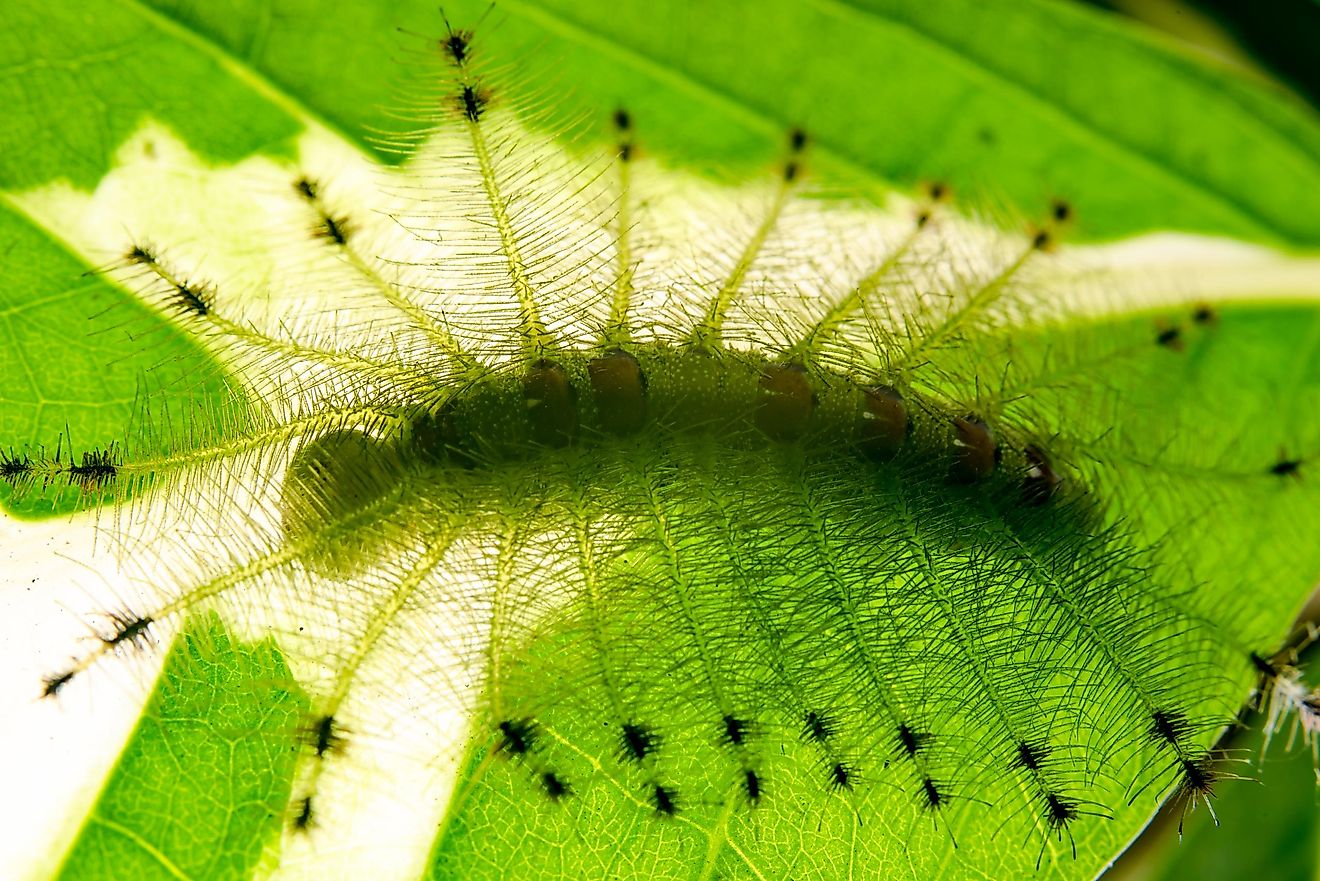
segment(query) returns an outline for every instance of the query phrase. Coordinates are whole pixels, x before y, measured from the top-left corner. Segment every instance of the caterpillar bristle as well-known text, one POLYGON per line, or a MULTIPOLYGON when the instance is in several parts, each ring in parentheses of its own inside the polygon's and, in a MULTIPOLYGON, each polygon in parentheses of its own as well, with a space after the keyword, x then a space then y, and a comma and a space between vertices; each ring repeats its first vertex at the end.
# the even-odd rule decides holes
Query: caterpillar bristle
MULTIPOLYGON (((591 848, 598 814, 664 848, 696 829, 760 848, 760 826, 796 809, 817 818, 825 839, 911 843, 936 853, 999 809, 1057 858, 1149 791, 1208 805, 1223 775, 1205 750, 1227 717, 1222 697, 1249 666, 1267 691, 1289 674, 1281 660, 1239 646, 1172 557, 1115 502, 1103 443, 1128 442, 1097 364, 1117 372, 1197 346, 1219 319, 1208 305, 1182 311, 1184 326, 1134 322, 1114 344, 1077 352, 1035 339, 1061 332, 1041 308, 1078 212, 1058 197, 1037 226, 980 224, 939 180, 881 210, 871 198, 826 198, 840 173, 824 129, 777 126, 766 136, 760 177, 737 186, 675 171, 665 161, 661 122, 630 101, 603 107, 586 125, 598 143, 552 131, 518 68, 499 68, 477 30, 444 23, 444 33, 426 35, 424 91, 400 102, 419 130, 376 145, 408 158, 364 187, 364 162, 309 136, 303 154, 262 177, 276 245, 298 255, 296 271, 243 271, 248 254, 198 248, 142 211, 115 231, 106 273, 211 350, 242 386, 221 405, 173 410, 149 396, 131 433, 78 454, 61 437, 53 457, 37 446, 0 453, 0 480, 17 490, 72 487, 105 507, 124 506, 123 542, 147 573, 152 537, 184 547, 198 533, 213 539, 160 572, 159 592, 139 612, 113 612, 84 657, 41 683, 46 698, 103 658, 146 647, 158 630, 205 607, 279 619, 281 645, 312 697, 287 738, 300 763, 283 822, 309 836, 337 823, 335 784, 403 715, 371 713, 375 693, 418 697, 465 738, 444 757, 463 777, 450 804, 467 818, 500 817, 531 849, 568 828, 591 848), (1108 418, 1119 441, 1091 429, 1108 418)), ((1306 459, 1281 453, 1240 467, 1257 484, 1301 476, 1306 459)), ((1110 446, 1115 458, 1157 462, 1161 452, 1110 446)), ((1306 721, 1320 715, 1294 687, 1288 705, 1306 721)))

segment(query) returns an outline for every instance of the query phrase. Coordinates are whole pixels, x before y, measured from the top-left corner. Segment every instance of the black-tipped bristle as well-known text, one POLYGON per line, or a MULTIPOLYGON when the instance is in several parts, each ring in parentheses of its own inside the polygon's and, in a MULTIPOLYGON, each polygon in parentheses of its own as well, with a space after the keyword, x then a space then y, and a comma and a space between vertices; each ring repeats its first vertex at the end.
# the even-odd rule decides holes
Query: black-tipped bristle
POLYGON ((722 721, 722 738, 724 742, 734 746, 742 746, 745 742, 749 728, 748 723, 731 715, 725 715, 722 721))
POLYGON ((854 785, 855 772, 842 762, 836 762, 830 769, 830 782, 831 788, 841 790, 851 790, 854 785))
POLYGON ((62 673, 50 675, 43 678, 42 698, 47 698, 56 697, 63 688, 72 680, 75 675, 75 671, 67 671, 62 673))
POLYGON ((624 755, 629 759, 640 762, 658 748, 660 738, 654 732, 642 725, 631 723, 626 723, 621 726, 622 730, 622 743, 624 755))
POLYGON ((816 711, 808 711, 805 715, 803 732, 804 736, 821 743, 830 738, 834 732, 832 723, 826 716, 816 711))
POLYGON ((537 734, 536 724, 529 718, 501 721, 497 727, 503 737, 499 746, 500 751, 515 756, 520 756, 528 752, 534 744, 537 734))
POLYGON ((338 748, 340 742, 340 738, 336 731, 336 724, 333 715, 324 715, 317 720, 313 727, 314 748, 317 756, 322 757, 328 752, 338 748))
POLYGON ((654 808, 658 815, 669 817, 675 815, 678 810, 678 796, 676 791, 663 785, 657 784, 653 787, 652 795, 654 808))
POLYGON ((70 463, 66 470, 67 478, 70 485, 74 485, 87 492, 103 489, 114 481, 119 471, 114 447, 105 449, 94 449, 84 452, 79 463, 70 463))
POLYGON ((149 629, 154 622, 153 618, 149 616, 133 616, 125 614, 116 613, 109 616, 115 627, 114 632, 101 640, 108 648, 127 644, 137 647, 142 647, 149 635, 149 629))
POLYGON ((472 122, 478 122, 483 114, 488 100, 472 86, 464 85, 458 99, 460 108, 467 119, 472 122))
POLYGON ((1049 752, 1048 746, 1023 741, 1018 744, 1015 765, 1033 771, 1039 771, 1049 752))
POLYGON ((541 776, 541 781, 547 796, 553 801, 558 801, 571 794, 572 790, 568 783, 553 771, 546 771, 541 776))
POLYGON ((744 792, 749 802, 754 804, 759 802, 762 792, 762 787, 761 780, 756 771, 749 769, 744 772, 743 786, 744 792))
POLYGON ((301 831, 305 831, 311 827, 313 818, 312 798, 309 795, 300 801, 298 809, 293 820, 293 825, 296 830, 301 831))
POLYGON ((930 777, 925 777, 922 782, 922 795, 925 808, 933 811, 939 809, 943 803, 946 797, 939 789, 937 785, 930 777))
POLYGON ((1153 713, 1150 729, 1151 736, 1156 739, 1175 746, 1191 732, 1191 726, 1185 715, 1178 711, 1168 711, 1158 710, 1153 713))

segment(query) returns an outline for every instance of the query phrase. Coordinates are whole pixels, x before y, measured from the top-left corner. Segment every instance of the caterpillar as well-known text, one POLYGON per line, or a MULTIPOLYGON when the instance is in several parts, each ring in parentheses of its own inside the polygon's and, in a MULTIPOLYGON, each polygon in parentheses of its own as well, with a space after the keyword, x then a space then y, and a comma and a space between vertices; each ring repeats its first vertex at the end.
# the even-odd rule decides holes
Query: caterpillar
MULTIPOLYGON (((451 28, 428 44, 432 91, 414 97, 418 134, 390 145, 412 157, 375 193, 353 178, 348 160, 307 149, 300 166, 263 167, 248 184, 277 223, 266 234, 297 259, 264 304, 243 287, 266 287, 230 268, 252 255, 134 231, 103 270, 215 350, 245 389, 184 429, 149 407, 131 436, 83 449, 11 449, 0 457, 0 478, 23 490, 68 485, 112 513, 119 542, 189 546, 161 594, 107 610, 93 643, 39 684, 45 697, 62 700, 102 659, 143 649, 152 634, 205 607, 268 614, 312 707, 287 737, 300 756, 284 819, 286 855, 315 848, 354 778, 334 779, 352 756, 384 745, 406 695, 420 695, 460 730, 440 760, 452 766, 426 874, 471 878, 493 836, 528 839, 499 870, 523 878, 563 871, 645 877, 702 867, 719 876, 830 877, 843 853, 857 875, 906 867, 922 877, 953 861, 964 873, 1095 868, 1145 819, 1130 803, 1152 806, 1170 793, 1207 802, 1221 772, 1208 748, 1272 644, 1229 627, 1230 610, 1209 608, 1186 573, 1141 531, 1104 466, 1104 424, 1130 404, 1082 381, 1103 363, 1117 388, 1213 343, 1220 326, 1196 304, 1164 326, 1144 316, 1087 346, 1055 346, 1046 297, 1073 208, 1061 199, 1029 230, 995 234, 961 217, 938 182, 894 212, 840 201, 817 171, 809 129, 787 129, 763 178, 736 190, 688 178, 647 157, 646 122, 624 106, 601 109, 610 148, 586 159, 530 125, 509 97, 522 90, 470 31, 451 28), (847 849, 782 846, 788 829, 847 849), (1031 842, 1021 855, 994 845, 1000 836, 1031 842), (373 708, 373 689, 395 698, 373 708)), ((1240 477, 1265 495, 1305 467, 1304 455, 1243 464, 1240 477)))

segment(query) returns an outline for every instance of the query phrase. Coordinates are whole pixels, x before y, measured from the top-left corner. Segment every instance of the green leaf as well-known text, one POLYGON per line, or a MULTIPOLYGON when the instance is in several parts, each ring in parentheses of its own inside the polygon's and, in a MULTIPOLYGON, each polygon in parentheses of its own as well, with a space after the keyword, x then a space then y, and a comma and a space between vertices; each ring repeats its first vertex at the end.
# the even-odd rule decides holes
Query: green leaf
POLYGON ((1285 881, 1311 881, 1316 878, 1320 853, 1320 808, 1316 802, 1314 758, 1305 747, 1294 744, 1290 750, 1286 734, 1275 736, 1267 749, 1259 716, 1251 729, 1232 739, 1237 757, 1252 761, 1260 770, 1254 778, 1226 781, 1216 802, 1217 822, 1207 813, 1188 818, 1180 834, 1176 812, 1161 816, 1148 839, 1136 850, 1125 855, 1113 881, 1124 881, 1140 872, 1154 881, 1171 881, 1191 877, 1220 881, 1264 876, 1285 881))
MULTIPOLYGON (((1320 315, 1313 306, 1221 309, 1216 320, 1195 320, 1190 306, 1090 322, 1054 313, 1086 301, 1075 273, 1017 279, 980 228, 949 221, 952 276, 918 291, 897 331, 873 315, 809 375, 826 423, 844 434, 862 382, 901 381, 917 430, 897 465, 866 464, 826 437, 781 448, 736 422, 756 409, 763 360, 829 292, 828 268, 858 275, 876 251, 837 252, 848 210, 860 228, 881 215, 867 201, 939 177, 967 197, 1031 216, 1066 195, 1082 241, 1170 228, 1303 247, 1317 244, 1320 129, 1311 110, 1062 3, 758 3, 753 14, 684 6, 508 3, 476 30, 479 62, 516 64, 518 76, 480 81, 499 137, 483 187, 513 185, 506 225, 475 188, 438 191, 426 214, 457 272, 436 259, 429 345, 446 330, 533 373, 466 374, 372 312, 353 313, 352 295, 415 296, 387 273, 401 265, 351 251, 359 233, 396 245, 361 179, 412 152, 372 140, 414 130, 408 96, 449 136, 464 133, 454 76, 428 42, 392 29, 443 34, 430 6, 215 5, 124 2, 96 15, 25 5, 0 47, 0 96, 19 111, 0 164, 26 275, 6 279, 0 314, 24 329, 0 375, 31 378, 0 443, 53 442, 65 423, 82 444, 121 438, 138 371, 159 364, 141 410, 182 402, 183 423, 155 423, 88 495, 109 505, 143 494, 141 524, 117 536, 133 564, 167 574, 165 603, 114 611, 94 654, 130 641, 141 615, 173 617, 233 591, 241 614, 295 612, 278 645, 313 697, 284 696, 271 716, 215 667, 205 684, 157 691, 147 716, 176 699, 195 712, 138 732, 70 857, 69 877, 115 876, 111 821, 191 878, 251 877, 271 869, 280 848, 312 848, 336 832, 284 823, 312 800, 323 767, 379 788, 405 699, 447 710, 448 745, 419 759, 459 771, 412 812, 425 829, 412 872, 437 877, 824 877, 908 868, 917 877, 1023 876, 1090 877, 1124 847, 1172 787, 1187 780, 1255 677, 1247 652, 1274 652, 1320 569, 1313 484, 1272 470, 1316 448, 1320 315), (714 311, 717 297, 684 262, 686 246, 736 266, 741 222, 762 211, 756 182, 783 164, 785 132, 806 127, 808 176, 830 199, 790 201, 793 235, 773 243, 810 277, 776 278, 766 320, 734 324, 757 348, 720 347, 704 367, 662 346, 635 344, 655 411, 734 420, 729 431, 578 444, 565 413, 589 429, 607 408, 589 399, 588 347, 553 349, 578 397, 523 347, 579 321, 601 328, 601 301, 620 281, 595 245, 579 218, 629 198, 612 190, 610 114, 626 106, 648 175, 632 183, 645 210, 686 192, 711 229, 660 251, 664 293, 714 311), (160 262, 185 266, 196 289, 113 274, 171 317, 83 269, 122 256, 139 232, 87 229, 169 214, 160 262), (948 486, 954 419, 974 410, 1002 434, 1005 462, 977 487, 948 486), (1022 505, 1028 446, 1043 445, 1068 482, 1055 507, 1022 505), (219 357, 261 407, 210 426, 205 415, 231 396, 195 337, 217 352, 250 345, 259 355, 219 357), (373 357, 387 367, 334 393, 291 368, 317 346, 320 367, 373 357), (563 273, 486 284, 482 255, 515 265, 510 239, 563 273), (109 308, 127 330, 66 369, 79 325, 109 308), (928 353, 890 376, 887 358, 944 331, 928 353), (175 749, 212 712, 234 723, 175 749), (970 303, 968 326, 939 324, 941 305, 970 303), (431 407, 432 387, 463 389, 454 410, 431 407), (236 745, 254 750, 252 774, 226 763, 236 745), (236 211, 229 190, 258 192, 261 208, 236 211), (428 435, 468 456, 432 462, 428 435), (211 213, 242 227, 248 239, 218 235, 211 213), (148 117, 168 125, 119 150, 148 117), (252 246, 266 210, 283 225, 252 246), (186 766, 159 790, 166 755, 186 766), (191 178, 224 181, 209 191, 181 188, 191 178), (984 308, 1011 281, 1004 311, 984 308), (290 183, 312 174, 301 202, 290 183)), ((369 867, 388 850, 363 831, 343 849, 369 867)), ((32 453, 42 475, 78 484, 69 463, 32 453)), ((481 150, 463 144, 443 172, 481 167, 481 150)), ((448 6, 456 27, 479 20, 484 2, 448 6)), ((271 679, 287 677, 273 648, 260 648, 271 679)), ((661 308, 646 327, 687 327, 661 308)), ((45 493, 25 510, 73 504, 45 493)), ((411 167, 388 183, 418 191, 411 167)), ((185 640, 170 664, 198 654, 185 640)))
MULTIPOLYGON (((0 286, 0 326, 5 332, 0 356, 0 434, 5 450, 54 445, 61 434, 83 449, 123 435, 143 391, 180 388, 180 403, 219 397, 228 386, 204 351, 158 315, 100 277, 84 275, 86 267, 47 231, 37 227, 27 217, 0 201, 0 252, 24 256, 9 263, 4 284, 0 286)), ((19 516, 41 516, 72 511, 80 502, 76 491, 14 499, 9 485, 0 486, 0 504, 19 516)))
POLYGON ((268 640, 253 645, 234 640, 215 616, 190 620, 181 632, 140 721, 59 872, 59 878, 218 879, 251 879, 271 846, 277 845, 288 803, 295 754, 283 745, 304 721, 307 699, 295 686, 275 644, 268 640))

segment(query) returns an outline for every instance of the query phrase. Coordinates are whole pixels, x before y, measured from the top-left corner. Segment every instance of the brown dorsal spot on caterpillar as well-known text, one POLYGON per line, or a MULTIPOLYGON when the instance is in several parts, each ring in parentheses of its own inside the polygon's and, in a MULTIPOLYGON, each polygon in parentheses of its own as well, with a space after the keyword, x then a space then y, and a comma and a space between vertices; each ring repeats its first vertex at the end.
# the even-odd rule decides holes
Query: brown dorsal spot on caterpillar
POLYGON ((185 282, 177 285, 174 289, 170 302, 180 312, 204 318, 211 310, 214 297, 212 292, 204 285, 185 282))
POLYGON ((784 365, 767 365, 762 368, 758 382, 759 392, 755 419, 757 427, 770 439, 784 443, 791 442, 801 437, 807 430, 816 401, 805 367, 795 363, 784 365))
MULTIPOLYGON (((1045 808, 1044 819, 1047 829, 1061 839, 1066 832, 1070 843, 1073 859, 1077 858, 1076 842, 1069 828, 1071 823, 1077 820, 1082 814, 1082 802, 1068 798, 1052 791, 1048 791, 1044 793, 1045 808)), ((1046 835, 1036 862, 1038 869, 1050 836, 1046 835)), ((1092 812, 1086 812, 1092 815, 1099 815, 1092 812)))
POLYGON ((447 36, 438 42, 440 47, 455 65, 463 65, 467 60, 470 48, 470 43, 473 35, 471 30, 461 30, 449 29, 447 36))
POLYGON ((1191 319, 1194 324, 1201 326, 1207 326, 1212 325, 1218 322, 1218 313, 1212 306, 1203 303, 1195 306, 1192 312, 1191 319))
POLYGON ((299 195, 303 200, 315 204, 319 197, 320 189, 319 184, 314 180, 305 176, 301 176, 295 182, 293 186, 295 193, 299 195))
POLYGON ((1048 458, 1040 448, 1034 445, 1028 445, 1023 452, 1028 468, 1022 484, 1022 498, 1026 504, 1039 506, 1047 503, 1054 497, 1062 483, 1062 478, 1052 466, 1048 458))
POLYGON ((949 476, 954 483, 968 485, 981 481, 993 473, 1000 457, 1000 451, 990 427, 983 421, 974 416, 954 418, 952 422, 955 432, 953 461, 950 467, 949 476))
POLYGON ((49 675, 43 678, 42 683, 42 697, 47 698, 56 697, 63 688, 74 678, 76 671, 70 670, 55 674, 49 675))
POLYGON ((808 137, 805 131, 800 128, 793 128, 789 134, 789 146, 791 157, 784 166, 783 177, 785 183, 792 183, 801 175, 802 167, 799 157, 803 152, 808 142, 808 137))
POLYGON ((859 417, 858 442, 863 455, 875 462, 884 462, 893 459, 909 436, 911 427, 906 406, 902 397, 895 389, 885 385, 870 385, 862 388, 859 417))
POLYGON ((613 123, 618 136, 618 157, 623 162, 629 162, 633 158, 634 148, 632 137, 632 121, 631 116, 625 108, 617 108, 613 115, 613 123))
POLYGON ((1074 216, 1074 210, 1070 202, 1060 198, 1055 198, 1051 204, 1051 218, 1057 224, 1064 224, 1070 222, 1074 216))
POLYGON ((1052 829, 1059 829, 1078 818, 1080 814, 1080 803, 1062 796, 1054 792, 1046 792, 1045 797, 1047 808, 1046 820, 1052 829))
POLYGON ((939 809, 947 799, 947 795, 941 791, 935 781, 930 777, 925 777, 921 783, 921 792, 923 807, 931 812, 939 809))
POLYGON ((15 453, 12 449, 8 452, 0 452, 0 480, 10 485, 17 492, 25 490, 32 480, 34 464, 30 456, 26 453, 15 453))
POLYGON ((1214 758, 1208 751, 1195 758, 1181 758, 1178 763, 1179 781, 1175 790, 1175 797, 1185 802, 1184 811, 1179 823, 1179 836, 1182 834, 1183 823, 1187 809, 1194 808, 1198 802, 1204 802, 1217 826, 1218 820, 1211 803, 1214 793, 1214 786, 1220 779, 1220 774, 1214 767, 1214 758))
POLYGON ((534 362, 523 377, 523 395, 529 420, 532 441, 542 446, 556 448, 567 446, 575 439, 578 426, 577 393, 566 370, 557 362, 542 358, 534 362))
POLYGON ((899 725, 898 732, 898 741, 905 754, 909 756, 914 756, 921 750, 924 743, 927 738, 927 734, 915 732, 911 727, 904 723, 899 725))
POLYGON ((297 809, 292 820, 292 824, 295 830, 301 832, 306 832, 314 825, 313 818, 313 812, 312 797, 308 796, 301 799, 297 804, 297 809))
POLYGON ((113 445, 104 449, 92 449, 81 454, 81 460, 75 464, 72 460, 66 469, 69 483, 78 487, 83 491, 91 493, 108 487, 115 479, 118 473, 117 452, 113 445))
POLYGON ((647 421, 646 378, 637 359, 630 353, 620 349, 613 349, 587 362, 587 370, 596 405, 598 425, 603 432, 620 436, 631 435, 641 430, 647 421))
POLYGON ((337 218, 328 214, 323 216, 321 221, 315 229, 315 234, 319 237, 341 246, 346 244, 350 228, 347 220, 343 218, 337 218))
POLYGON ((156 265, 158 259, 154 249, 150 245, 143 243, 131 246, 125 255, 125 262, 131 265, 150 266, 156 265))

